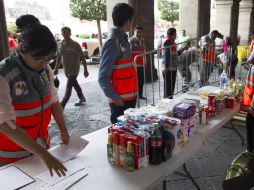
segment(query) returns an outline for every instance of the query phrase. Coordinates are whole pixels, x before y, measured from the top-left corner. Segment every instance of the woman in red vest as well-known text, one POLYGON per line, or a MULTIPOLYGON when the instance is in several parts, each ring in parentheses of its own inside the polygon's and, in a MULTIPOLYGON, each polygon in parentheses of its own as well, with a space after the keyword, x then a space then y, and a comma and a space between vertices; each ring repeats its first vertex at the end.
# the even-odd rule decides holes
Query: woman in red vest
POLYGON ((33 154, 37 156, 42 160, 49 170, 52 177, 54 170, 60 178, 61 175, 65 176, 66 169, 63 164, 50 154, 47 150, 50 145, 50 138, 48 134, 48 126, 50 122, 52 112, 60 131, 63 144, 68 144, 69 136, 63 117, 61 105, 58 100, 57 92, 53 84, 53 72, 48 65, 49 62, 56 51, 56 43, 53 35, 47 27, 36 22, 25 27, 21 33, 22 42, 16 53, 5 59, 0 62, 0 86, 1 86, 0 101, 0 165, 2 165, 16 161, 29 156, 33 154))

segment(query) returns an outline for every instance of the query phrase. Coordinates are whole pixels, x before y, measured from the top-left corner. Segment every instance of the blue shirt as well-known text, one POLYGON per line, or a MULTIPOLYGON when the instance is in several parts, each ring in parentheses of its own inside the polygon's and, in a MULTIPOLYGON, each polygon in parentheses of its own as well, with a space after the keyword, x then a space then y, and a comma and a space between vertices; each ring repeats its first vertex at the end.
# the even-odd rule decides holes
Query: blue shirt
POLYGON ((117 60, 118 54, 117 48, 118 49, 117 45, 114 40, 110 39, 104 44, 104 45, 102 49, 101 55, 99 72, 98 77, 98 81, 105 95, 115 101, 117 100, 121 100, 120 96, 116 93, 110 81, 111 76, 114 64, 114 62, 117 60))

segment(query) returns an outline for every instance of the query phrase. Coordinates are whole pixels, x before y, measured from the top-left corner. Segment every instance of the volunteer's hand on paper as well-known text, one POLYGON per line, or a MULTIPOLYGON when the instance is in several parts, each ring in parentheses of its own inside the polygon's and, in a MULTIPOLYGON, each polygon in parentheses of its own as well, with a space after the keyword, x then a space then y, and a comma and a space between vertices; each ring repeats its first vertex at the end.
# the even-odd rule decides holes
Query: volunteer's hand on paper
POLYGON ((63 176, 66 176, 66 172, 67 170, 63 164, 48 152, 47 151, 43 153, 40 157, 49 170, 51 176, 53 176, 53 170, 59 177, 63 176))
POLYGON ((61 136, 62 144, 63 144, 67 145, 69 140, 69 136, 70 138, 68 131, 61 131, 61 136))
POLYGON ((51 176, 53 176, 53 171, 55 171, 59 177, 67 175, 65 173, 67 170, 63 164, 48 152, 45 148, 38 144, 30 137, 24 132, 24 130, 19 127, 16 127, 15 122, 13 121, 7 121, 7 122, 0 124, 0 132, 1 132, 7 136, 14 142, 25 149, 37 156, 42 160, 49 170, 51 176))

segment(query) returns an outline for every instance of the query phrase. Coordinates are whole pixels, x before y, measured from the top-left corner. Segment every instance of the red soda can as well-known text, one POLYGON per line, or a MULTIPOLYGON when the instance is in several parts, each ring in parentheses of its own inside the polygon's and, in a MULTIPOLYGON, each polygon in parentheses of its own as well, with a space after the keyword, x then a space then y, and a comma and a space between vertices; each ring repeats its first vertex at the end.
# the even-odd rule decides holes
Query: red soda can
POLYGON ((210 117, 214 117, 215 115, 215 102, 216 96, 211 94, 209 94, 208 97, 208 101, 209 115, 210 117))
POLYGON ((235 100, 234 97, 228 97, 227 100, 227 108, 232 109, 234 108, 234 104, 235 100))
POLYGON ((209 94, 208 97, 208 106, 210 104, 214 105, 215 101, 215 97, 216 99, 215 95, 209 94))

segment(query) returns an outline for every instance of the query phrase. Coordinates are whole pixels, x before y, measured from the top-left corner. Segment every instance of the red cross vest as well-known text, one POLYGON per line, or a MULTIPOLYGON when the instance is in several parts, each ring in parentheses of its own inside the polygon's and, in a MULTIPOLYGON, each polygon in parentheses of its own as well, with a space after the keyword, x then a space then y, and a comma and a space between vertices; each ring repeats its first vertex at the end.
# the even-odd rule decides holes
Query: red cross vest
MULTIPOLYGON (((40 145, 45 148, 49 148, 48 124, 49 125, 51 118, 50 86, 48 68, 43 70, 39 73, 33 71, 29 69, 23 65, 18 55, 12 55, 12 56, 4 60, 0 64, 0 75, 3 76, 8 83, 10 88, 10 93, 13 107, 15 112, 16 118, 16 126, 22 128, 27 135, 40 145)), ((5 134, 0 133, 0 162, 13 162, 31 155, 31 153, 21 147, 8 138, 5 134)))
POLYGON ((249 70, 246 78, 246 82, 243 95, 241 103, 241 109, 244 111, 248 111, 250 106, 251 106, 252 101, 254 93, 254 65, 252 65, 249 70))
MULTIPOLYGON (((118 48, 119 49, 115 50, 119 52, 119 56, 117 58, 114 63, 113 70, 112 72, 110 81, 113 87, 116 92, 121 98, 123 101, 127 101, 135 99, 137 95, 137 78, 136 71, 134 66, 132 54, 130 49, 130 45, 128 41, 124 39, 122 35, 118 30, 119 29, 113 29, 109 34, 108 39, 113 39, 116 43, 118 48)), ((113 101, 109 99, 109 103, 113 103, 113 101)))
POLYGON ((168 69, 171 70, 175 70, 177 69, 178 57, 177 52, 177 48, 175 42, 169 37, 171 36, 167 36, 162 40, 162 44, 161 48, 166 48, 162 50, 165 52, 167 48, 170 48, 170 56, 169 60, 166 60, 170 63, 167 65, 169 65, 168 69), (170 41, 172 45, 171 45, 167 47, 165 47, 165 42, 169 40, 170 41))
MULTIPOLYGON (((136 55, 137 55, 141 54, 145 52, 145 48, 144 41, 143 39, 139 40, 134 36, 130 38, 131 49, 133 58, 134 59, 136 55)), ((143 67, 144 63, 144 58, 145 60, 144 56, 141 56, 136 59, 137 68, 138 67, 143 67)))

